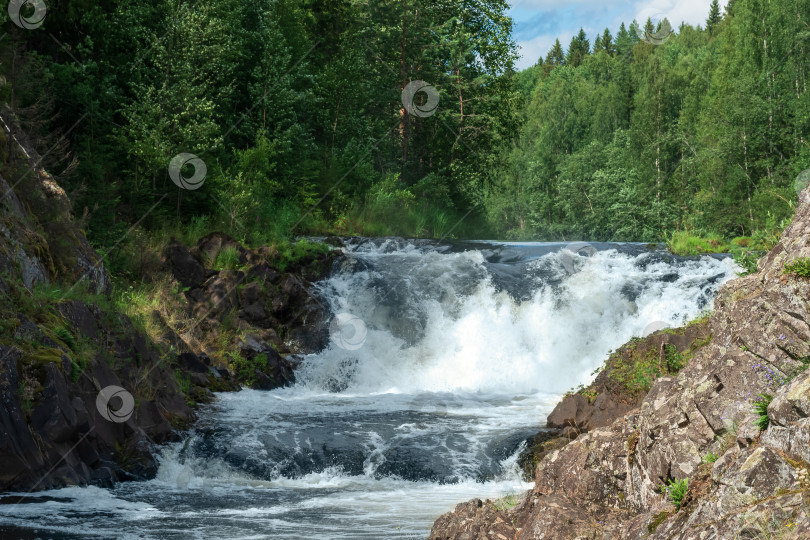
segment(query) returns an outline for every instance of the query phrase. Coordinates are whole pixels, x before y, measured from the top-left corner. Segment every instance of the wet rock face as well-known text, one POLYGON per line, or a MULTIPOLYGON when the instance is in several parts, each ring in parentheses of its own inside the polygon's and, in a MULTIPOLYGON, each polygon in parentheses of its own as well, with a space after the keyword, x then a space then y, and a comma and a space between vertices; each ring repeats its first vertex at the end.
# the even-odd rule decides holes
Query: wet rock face
MULTIPOLYGON (((721 291, 708 324, 712 338, 677 376, 660 378, 629 413, 617 406, 595 421, 597 405, 581 395, 567 397, 549 417, 549 427, 578 429, 575 440, 544 454, 536 467, 535 486, 526 503, 498 517, 517 526, 511 538, 649 538, 653 539, 810 538, 810 368, 810 315, 806 299, 810 297, 810 280, 783 273, 784 264, 810 255, 810 193, 804 190, 793 224, 785 231, 779 245, 760 262, 759 273, 726 283, 721 291), (689 478, 689 487, 680 510, 659 489, 666 481, 689 478), (754 402, 760 394, 774 397, 767 408, 769 424, 763 431, 755 425, 754 402)), ((491 513, 472 511, 468 503, 436 521, 431 538, 466 538, 464 531, 488 531, 495 518, 491 513)), ((498 538, 487 533, 469 538, 498 538)))

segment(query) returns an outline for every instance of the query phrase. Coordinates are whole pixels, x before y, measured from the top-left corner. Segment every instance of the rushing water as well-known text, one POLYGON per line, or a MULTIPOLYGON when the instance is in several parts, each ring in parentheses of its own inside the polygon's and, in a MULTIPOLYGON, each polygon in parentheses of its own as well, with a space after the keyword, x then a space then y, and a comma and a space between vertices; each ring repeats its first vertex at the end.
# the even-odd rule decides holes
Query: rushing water
POLYGON ((595 244, 575 255, 562 244, 437 243, 391 239, 353 241, 347 260, 317 287, 333 313, 349 313, 362 323, 343 326, 330 347, 301 361, 295 387, 266 392, 248 390, 224 395, 201 412, 201 420, 184 442, 163 449, 158 477, 150 481, 118 484, 115 488, 69 488, 36 494, 20 504, 0 504, 0 536, 27 538, 395 538, 424 538, 435 518, 466 498, 502 496, 527 489, 515 466, 523 440, 535 433, 563 391, 588 381, 609 352, 656 323, 680 324, 709 308, 720 285, 739 269, 727 258, 684 259, 638 245, 595 244))

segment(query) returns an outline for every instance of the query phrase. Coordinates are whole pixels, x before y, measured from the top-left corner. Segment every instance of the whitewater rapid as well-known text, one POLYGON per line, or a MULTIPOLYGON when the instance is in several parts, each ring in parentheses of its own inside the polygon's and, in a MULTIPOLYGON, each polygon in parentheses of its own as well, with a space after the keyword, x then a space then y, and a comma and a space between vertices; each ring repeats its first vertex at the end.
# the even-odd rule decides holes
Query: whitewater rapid
POLYGON ((516 466, 523 442, 537 431, 563 391, 588 382, 610 352, 653 326, 680 325, 709 309, 720 286, 740 269, 724 257, 681 258, 639 244, 598 244, 566 250, 564 244, 469 243, 358 239, 348 243, 347 256, 317 288, 317 294, 333 313, 352 324, 333 326, 333 340, 326 350, 303 358, 296 372, 297 385, 269 392, 247 390, 223 395, 200 412, 201 420, 183 442, 163 448, 157 477, 152 481, 120 484, 114 488, 76 487, 35 494, 23 504, 0 505, 0 530, 32 538, 32 528, 50 538, 420 538, 426 536, 434 519, 464 500, 517 494, 529 488, 516 466))

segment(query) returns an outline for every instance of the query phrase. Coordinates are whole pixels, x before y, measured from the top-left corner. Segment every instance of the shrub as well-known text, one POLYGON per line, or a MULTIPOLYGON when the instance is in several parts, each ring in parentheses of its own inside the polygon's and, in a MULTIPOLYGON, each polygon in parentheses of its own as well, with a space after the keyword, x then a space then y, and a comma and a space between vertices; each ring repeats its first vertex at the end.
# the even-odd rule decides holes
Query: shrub
POLYGON ((773 396, 768 394, 758 394, 758 399, 753 402, 755 414, 759 415, 759 418, 753 423, 761 430, 765 430, 769 425, 770 420, 768 414, 767 409, 769 405, 773 400, 773 396))

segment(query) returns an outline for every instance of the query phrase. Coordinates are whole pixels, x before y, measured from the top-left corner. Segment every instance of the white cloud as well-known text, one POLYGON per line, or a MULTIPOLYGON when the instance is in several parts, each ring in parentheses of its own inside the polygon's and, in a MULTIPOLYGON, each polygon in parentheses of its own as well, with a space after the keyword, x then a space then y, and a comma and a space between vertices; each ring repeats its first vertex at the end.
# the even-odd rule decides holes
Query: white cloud
POLYGON ((553 44, 556 38, 552 36, 542 35, 529 40, 518 42, 518 53, 520 56, 516 63, 516 68, 520 70, 525 69, 535 64, 540 57, 545 58, 546 54, 553 44))
MULTIPOLYGON (((623 0, 607 3, 603 0, 571 0, 567 2, 559 0, 511 0, 510 11, 518 26, 518 46, 521 57, 516 63, 517 69, 524 69, 534 64, 540 56, 544 58, 556 39, 559 38, 565 49, 574 33, 584 26, 592 44, 595 34, 592 29, 610 28, 614 35, 621 21, 629 24, 635 18, 642 26, 649 16, 654 22, 666 17, 675 29, 683 22, 696 26, 704 25, 709 11, 710 0, 623 0), (537 21, 540 12, 546 13, 546 24, 541 28, 537 21), (535 36, 531 36, 535 31, 539 33, 535 36)), ((721 9, 726 6, 728 0, 720 0, 721 9)))
MULTIPOLYGON (((710 2, 706 0, 652 0, 636 3, 634 17, 642 26, 649 16, 654 22, 666 17, 675 29, 683 22, 695 26, 699 25, 704 26, 708 15, 710 2)), ((721 8, 725 7, 727 0, 722 0, 720 4, 721 8)))

